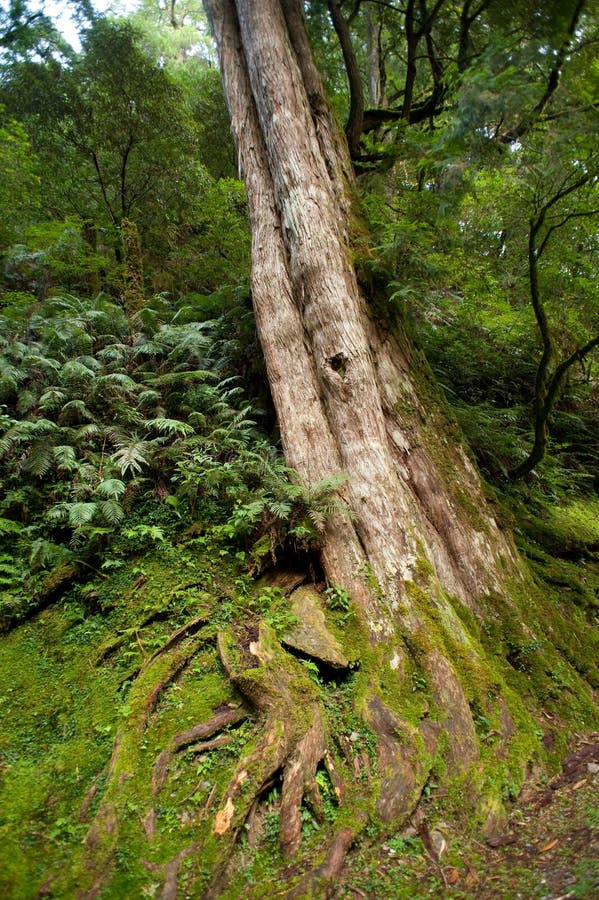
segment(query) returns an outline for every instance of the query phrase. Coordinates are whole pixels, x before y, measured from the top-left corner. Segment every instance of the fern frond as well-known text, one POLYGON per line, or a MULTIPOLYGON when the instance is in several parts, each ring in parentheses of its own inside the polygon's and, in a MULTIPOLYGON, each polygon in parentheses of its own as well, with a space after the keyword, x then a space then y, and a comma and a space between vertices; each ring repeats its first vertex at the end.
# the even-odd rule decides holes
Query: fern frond
POLYGON ((60 376, 63 383, 74 383, 79 384, 91 382, 95 376, 95 372, 88 366, 75 360, 69 360, 61 367, 60 376))
POLYGON ((107 345, 97 353, 97 357, 105 363, 113 363, 122 364, 132 352, 130 346, 116 342, 107 345))
POLYGON ((326 527, 327 517, 321 510, 312 507, 308 509, 307 513, 310 520, 319 534, 323 533, 326 527))
POLYGON ((163 417, 148 420, 144 423, 144 427, 148 430, 154 430, 163 435, 184 437, 194 435, 194 429, 188 424, 179 420, 163 417))
POLYGON ((93 413, 88 409, 84 401, 80 399, 74 399, 63 405, 58 421, 62 424, 72 422, 89 421, 93 421, 94 417, 93 413))
POLYGON ((77 441, 82 440, 89 440, 103 436, 106 432, 103 426, 95 422, 91 422, 83 426, 75 432, 75 437, 77 441))
POLYGON ((41 538, 37 538, 32 544, 30 549, 29 562, 32 571, 36 571, 54 564, 64 557, 67 552, 64 548, 45 539, 41 538))
POLYGON ((42 477, 50 471, 53 463, 53 446, 45 440, 38 440, 32 443, 27 454, 26 465, 27 470, 31 472, 34 476, 42 477))
POLYGON ((265 503, 268 510, 281 521, 287 521, 291 515, 292 509, 291 503, 280 500, 270 499, 265 503))
POLYGON ((98 511, 98 504, 94 502, 80 502, 68 504, 68 519, 69 523, 73 528, 80 529, 87 524, 91 522, 98 511))
POLYGON ((124 482, 118 479, 111 478, 101 481, 95 489, 94 494, 99 497, 105 499, 115 500, 119 499, 124 495, 126 486, 125 486, 124 482))
POLYGON ((331 494, 339 490, 347 481, 347 475, 341 473, 337 473, 326 477, 309 486, 309 494, 314 499, 331 494))
POLYGON ((151 389, 146 389, 140 393, 137 399, 139 406, 143 406, 147 404, 153 403, 157 403, 161 400, 161 396, 159 392, 151 389))
POLYGON ((62 407, 67 400, 67 394, 63 391, 57 388, 52 387, 41 395, 38 402, 39 408, 44 412, 54 412, 62 407))
POLYGON ((129 472, 136 474, 141 472, 142 468, 148 464, 148 452, 150 445, 148 441, 138 441, 120 447, 110 458, 117 464, 123 476, 129 472))
POLYGON ((19 534, 23 531, 23 526, 19 523, 13 520, 4 518, 0 518, 0 535, 13 534, 19 534))
POLYGON ((93 387, 94 396, 100 394, 109 387, 115 389, 120 393, 130 394, 135 392, 138 388, 137 383, 130 377, 124 373, 109 373, 109 374, 98 376, 95 381, 93 387))
POLYGON ((62 503, 56 504, 48 509, 45 515, 47 521, 52 524, 59 524, 68 521, 70 504, 63 502, 62 503))
POLYGON ((114 499, 109 499, 98 502, 98 511, 109 524, 114 525, 118 524, 124 519, 125 513, 122 506, 114 499))
POLYGON ((78 467, 75 451, 73 447, 69 445, 60 445, 52 448, 53 457, 58 470, 64 472, 74 472, 78 467))

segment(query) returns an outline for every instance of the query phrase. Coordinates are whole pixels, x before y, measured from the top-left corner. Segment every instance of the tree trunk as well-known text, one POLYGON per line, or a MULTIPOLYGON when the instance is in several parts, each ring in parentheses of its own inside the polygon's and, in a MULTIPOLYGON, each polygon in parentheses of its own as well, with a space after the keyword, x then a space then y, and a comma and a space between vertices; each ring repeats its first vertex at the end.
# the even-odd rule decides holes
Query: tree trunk
POLYGON ((121 231, 124 267, 124 299, 127 316, 130 322, 134 315, 142 309, 145 301, 144 290, 143 258, 139 233, 136 223, 124 217, 121 223, 121 231))
POLYGON ((367 6, 365 10, 366 34, 366 51, 368 70, 368 98, 370 107, 382 107, 386 105, 385 90, 385 69, 383 63, 381 49, 381 40, 382 24, 379 17, 375 18, 372 10, 367 6))
POLYGON ((477 711, 495 724, 497 739, 492 768, 502 759, 523 777, 528 762, 540 752, 533 718, 505 679, 506 665, 498 665, 480 641, 504 616, 522 646, 534 643, 542 629, 532 608, 533 588, 508 536, 500 530, 484 497, 480 481, 423 362, 401 327, 380 323, 360 290, 352 261, 351 169, 347 149, 328 108, 320 79, 309 51, 299 0, 204 0, 219 48, 223 80, 248 196, 252 228, 252 291, 255 313, 287 462, 307 485, 342 471, 347 479, 342 492, 348 511, 327 524, 320 557, 327 581, 348 591, 366 637, 347 635, 358 647, 365 685, 359 712, 377 737, 380 776, 375 806, 382 821, 398 822, 411 813, 439 759, 448 778, 469 780, 466 795, 491 827, 500 805, 496 779, 485 779, 476 724, 477 711), (415 677, 426 683, 430 703, 411 716, 415 677), (524 739, 515 742, 516 722, 524 739))

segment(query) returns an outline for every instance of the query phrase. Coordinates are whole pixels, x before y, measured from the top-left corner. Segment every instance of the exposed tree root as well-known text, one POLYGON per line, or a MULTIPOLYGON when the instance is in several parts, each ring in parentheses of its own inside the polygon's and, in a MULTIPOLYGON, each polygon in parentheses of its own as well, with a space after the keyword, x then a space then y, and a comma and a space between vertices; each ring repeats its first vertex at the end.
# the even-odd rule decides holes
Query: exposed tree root
POLYGON ((347 852, 351 847, 355 838, 353 830, 347 826, 338 831, 330 845, 327 854, 323 863, 307 874, 296 887, 286 894, 286 900, 293 900, 297 898, 314 896, 319 886, 337 877, 342 870, 347 852))
POLYGON ((189 628, 184 634, 180 628, 167 642, 160 651, 145 663, 131 689, 129 700, 131 712, 117 732, 108 769, 104 793, 84 844, 84 869, 87 881, 79 887, 77 896, 89 900, 98 896, 109 873, 118 838, 118 802, 129 780, 134 774, 140 750, 141 741, 151 715, 162 692, 174 680, 197 650, 198 640, 189 638, 189 628))
MULTIPOLYGON (((139 644, 139 631, 148 625, 166 616, 165 610, 155 610, 132 629, 128 629, 101 648, 93 663, 98 666, 118 650, 127 638, 135 636, 139 644)), ((183 638, 196 632, 208 622, 207 613, 203 614, 186 623, 183 627, 174 632, 161 647, 156 650, 144 663, 149 662, 178 642, 183 638)), ((140 667, 126 677, 135 677, 141 669, 140 667)))
MULTIPOLYGON (((290 858, 300 850, 303 804, 308 805, 316 822, 325 821, 323 800, 316 776, 320 766, 326 770, 339 806, 344 802, 348 790, 347 770, 354 775, 354 787, 373 801, 371 761, 366 750, 343 733, 336 738, 343 758, 337 757, 330 744, 321 688, 310 677, 301 659, 287 651, 269 624, 252 621, 235 625, 217 635, 217 649, 226 674, 240 696, 240 702, 218 707, 210 718, 172 736, 155 760, 151 778, 153 796, 157 796, 164 786, 172 758, 182 749, 204 752, 226 746, 233 737, 222 731, 252 716, 260 726, 259 736, 248 743, 223 793, 215 782, 197 822, 207 817, 212 806, 217 805, 211 827, 206 823, 203 838, 181 851, 166 866, 147 862, 147 866, 165 874, 161 900, 174 900, 181 861, 197 853, 211 859, 212 876, 209 884, 200 889, 205 900, 220 896, 234 870, 236 841, 245 825, 250 846, 259 847, 267 791, 280 784, 279 844, 282 855, 290 858)), ((378 761, 376 811, 383 823, 407 819, 418 804, 440 746, 453 771, 461 771, 477 757, 478 744, 472 724, 472 714, 451 663, 422 641, 418 661, 427 678, 431 698, 445 716, 437 721, 424 715, 419 724, 410 723, 382 701, 375 679, 363 697, 360 713, 378 740, 378 761)), ((89 899, 98 896, 108 876, 118 836, 118 813, 127 781, 135 769, 141 740, 160 695, 192 657, 201 641, 214 637, 213 627, 201 629, 207 618, 201 616, 174 632, 159 650, 146 660, 130 692, 131 715, 116 737, 103 796, 84 847, 91 884, 78 895, 89 899)), ((285 896, 297 897, 321 894, 342 868, 345 857, 363 823, 356 813, 354 826, 339 829, 319 866, 309 870, 285 896)), ((154 837, 157 815, 152 807, 139 821, 148 841, 154 837)), ((94 784, 84 805, 86 815, 96 792, 94 784)), ((188 802, 200 784, 183 799, 188 802)))
POLYGON ((163 872, 164 878, 163 886, 158 900, 176 900, 177 896, 177 884, 178 876, 181 864, 185 859, 197 852, 199 845, 197 842, 180 851, 174 858, 164 865, 145 861, 144 865, 147 870, 151 872, 163 872))
POLYGON ((194 634, 204 625, 208 622, 208 615, 205 611, 202 615, 197 617, 190 621, 170 635, 166 642, 152 654, 148 661, 150 663, 164 653, 176 645, 185 638, 194 634))
POLYGON ((9 632, 28 621, 41 612, 66 593, 72 583, 77 577, 80 571, 76 564, 64 563, 56 568, 46 576, 34 597, 24 603, 19 609, 0 617, 0 634, 9 632))
POLYGON ((160 900, 176 900, 177 896, 177 885, 179 870, 182 862, 197 851, 198 845, 197 843, 186 848, 176 855, 165 867, 165 878, 162 890, 160 894, 160 900))
POLYGON ((269 628, 261 624, 256 639, 246 648, 220 634, 218 645, 222 661, 232 681, 264 721, 263 735, 258 743, 241 761, 226 791, 214 824, 214 833, 221 837, 230 832, 235 835, 247 819, 255 800, 276 773, 281 772, 282 790, 279 842, 283 855, 292 855, 299 847, 301 831, 301 804, 305 797, 318 815, 322 802, 315 778, 318 765, 324 758, 327 749, 323 719, 318 690, 308 677, 300 662, 285 652, 269 628))
MULTIPOLYGON (((187 746, 200 739, 210 737, 228 726, 238 723, 248 717, 248 711, 242 707, 226 706, 219 710, 209 721, 197 724, 191 728, 174 736, 167 747, 159 755, 154 766, 152 776, 152 789, 154 794, 158 794, 162 787, 166 778, 168 766, 175 752, 182 748, 187 746)), ((205 745, 202 749, 206 750, 223 745, 222 740, 212 742, 212 747, 205 745)))

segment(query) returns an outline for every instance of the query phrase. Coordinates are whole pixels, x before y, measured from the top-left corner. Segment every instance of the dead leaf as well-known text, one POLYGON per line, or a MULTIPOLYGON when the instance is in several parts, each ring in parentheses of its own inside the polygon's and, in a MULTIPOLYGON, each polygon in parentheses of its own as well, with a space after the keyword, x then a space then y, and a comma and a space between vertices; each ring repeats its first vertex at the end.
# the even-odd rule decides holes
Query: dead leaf
POLYGON ((447 883, 451 885, 455 884, 459 880, 460 874, 457 868, 453 867, 447 872, 446 877, 447 883))
POLYGON ((437 851, 433 844, 427 823, 422 821, 418 832, 423 844, 429 855, 433 860, 434 862, 438 862, 439 857, 438 856, 437 851))
POLYGON ((580 789, 587 783, 587 779, 585 778, 583 779, 582 779, 572 786, 571 791, 576 791, 580 789))
POLYGON ((555 838, 546 845, 540 849, 540 853, 546 852, 550 850, 557 844, 559 839, 555 838))
POLYGON ((215 818, 214 833, 220 836, 224 835, 229 829, 235 812, 234 804, 229 796, 224 808, 218 811, 215 818))
POLYGON ((486 842, 489 846, 493 848, 497 848, 515 843, 516 843, 517 839, 514 834, 505 834, 503 835, 493 835, 486 838, 486 842))
POLYGON ((466 879, 466 883, 467 887, 471 888, 478 884, 479 884, 480 880, 477 872, 473 865, 469 859, 465 857, 464 862, 468 870, 468 873, 466 879))
POLYGON ((156 814, 154 808, 151 808, 145 817, 139 817, 141 825, 147 838, 151 839, 155 836, 156 830, 156 814))

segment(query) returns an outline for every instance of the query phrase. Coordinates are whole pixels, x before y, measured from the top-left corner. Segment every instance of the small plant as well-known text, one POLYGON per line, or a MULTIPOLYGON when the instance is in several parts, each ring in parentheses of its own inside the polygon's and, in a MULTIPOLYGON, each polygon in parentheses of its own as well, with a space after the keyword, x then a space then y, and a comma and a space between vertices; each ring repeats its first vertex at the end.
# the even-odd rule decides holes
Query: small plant
POLYGON ((412 686, 412 692, 425 692, 428 686, 427 681, 425 675, 421 672, 412 672, 411 676, 412 686))
POLYGON ((423 846, 420 838, 407 835, 402 837, 401 835, 391 838, 387 843, 388 848, 399 854, 406 855, 420 855, 423 851, 423 846))
POLYGON ((349 613, 350 609, 351 598, 348 592, 338 584, 334 584, 327 588, 324 592, 328 600, 328 604, 331 609, 345 613, 349 613))

